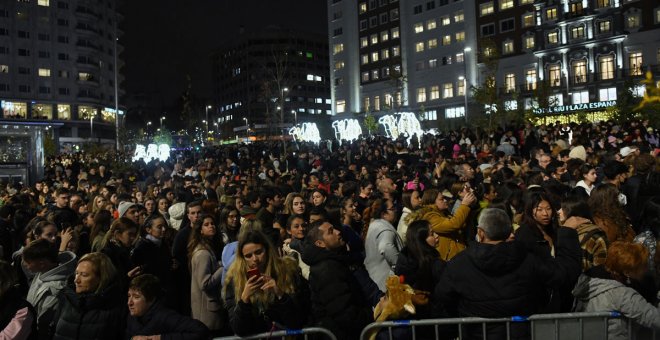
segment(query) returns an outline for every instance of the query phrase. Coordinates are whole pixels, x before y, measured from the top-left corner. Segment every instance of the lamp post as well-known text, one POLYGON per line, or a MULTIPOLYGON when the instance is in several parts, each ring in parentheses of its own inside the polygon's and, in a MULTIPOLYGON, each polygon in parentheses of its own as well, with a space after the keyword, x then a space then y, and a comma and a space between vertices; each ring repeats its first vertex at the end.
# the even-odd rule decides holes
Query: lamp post
POLYGON ((244 122, 245 120, 246 128, 246 139, 249 139, 249 123, 247 117, 243 117, 244 122))
POLYGON ((213 108, 212 107, 211 105, 207 105, 205 108, 206 114, 206 134, 205 138, 207 139, 208 138, 209 128, 209 119, 208 115, 209 109, 213 108))
POLYGON ((165 116, 161 116, 160 119, 160 128, 162 128, 163 122, 163 120, 167 119, 166 118, 165 116))
POLYGON ((464 118, 467 126, 468 118, 468 64, 467 66, 468 61, 467 56, 470 51, 471 53, 471 47, 465 47, 464 50, 463 60, 464 66, 464 74, 463 78, 464 92, 464 118))
POLYGON ((152 124, 151 120, 150 122, 149 120, 147 123, 147 127, 146 131, 147 129, 146 133, 147 131, 147 137, 149 134, 150 128, 149 128, 152 124))
POLYGON ((295 124, 293 125, 297 125, 297 111, 295 110, 291 110, 291 112, 294 116, 294 122, 295 124))

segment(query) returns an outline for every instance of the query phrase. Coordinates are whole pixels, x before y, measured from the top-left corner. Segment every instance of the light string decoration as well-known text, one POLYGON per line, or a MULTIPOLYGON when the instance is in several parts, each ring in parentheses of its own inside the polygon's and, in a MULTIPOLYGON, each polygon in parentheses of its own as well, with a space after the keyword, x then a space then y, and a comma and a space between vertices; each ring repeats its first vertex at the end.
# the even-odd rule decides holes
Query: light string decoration
POLYGON ((337 120, 332 123, 332 126, 335 132, 335 138, 340 141, 345 140, 350 142, 358 139, 362 133, 362 129, 358 120, 356 119, 345 119, 341 120, 337 120))
POLYGON ((308 122, 293 126, 289 131, 289 134, 297 141, 312 142, 318 144, 321 140, 319 131, 316 123, 306 123, 308 122))

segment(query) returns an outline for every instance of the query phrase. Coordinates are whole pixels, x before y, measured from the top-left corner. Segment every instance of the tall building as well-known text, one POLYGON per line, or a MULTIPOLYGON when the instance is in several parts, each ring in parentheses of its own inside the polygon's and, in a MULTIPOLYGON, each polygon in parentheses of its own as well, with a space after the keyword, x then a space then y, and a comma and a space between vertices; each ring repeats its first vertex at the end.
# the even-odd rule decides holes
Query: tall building
POLYGON ((124 91, 117 87, 124 80, 119 71, 123 62, 116 56, 122 52, 122 46, 116 41, 123 34, 117 27, 122 18, 115 0, 2 0, 0 8, 0 100, 2 111, 2 121, 51 123, 59 127, 54 134, 62 148, 86 141, 99 141, 105 143, 115 143, 115 110, 117 106, 116 93, 122 96, 124 91))
POLYGON ((363 0, 356 2, 345 0, 328 0, 328 13, 331 75, 333 79, 332 94, 334 114, 361 112, 424 111, 425 119, 433 121, 444 118, 464 118, 469 95, 465 89, 476 82, 476 59, 471 53, 476 47, 475 33, 467 28, 474 27, 474 3, 470 1, 428 0, 363 0))
POLYGON ((499 93, 504 99, 504 107, 508 110, 532 111, 538 117, 545 117, 552 122, 556 120, 567 122, 574 120, 578 113, 588 113, 591 119, 606 119, 606 107, 614 106, 622 93, 630 88, 635 96, 643 96, 644 90, 643 81, 646 71, 654 71, 657 79, 660 61, 660 4, 655 0, 582 0, 578 1, 560 0, 554 1, 508 0, 489 1, 479 0, 476 13, 479 38, 479 54, 484 55, 494 52, 499 60, 496 75, 499 93), (550 107, 544 109, 538 100, 547 100, 550 107))
POLYGON ((631 84, 636 95, 643 95, 644 87, 640 83, 648 69, 659 73, 660 43, 660 3, 656 0, 360 0, 327 0, 328 15, 333 114, 356 112, 372 112, 382 114, 394 111, 411 111, 422 113, 431 127, 436 120, 460 121, 486 114, 490 109, 475 101, 471 88, 483 86, 487 74, 493 73, 497 88, 496 97, 503 100, 504 109, 535 112, 539 115, 562 114, 580 111, 601 112, 605 107, 615 105, 618 93, 631 84), (552 109, 539 108, 537 88, 549 84, 546 93, 552 109))
POLYGON ((330 81, 328 73, 328 51, 327 40, 324 35, 287 30, 274 27, 270 27, 260 31, 251 33, 243 32, 229 43, 212 55, 214 92, 213 99, 216 108, 209 119, 218 124, 221 140, 230 140, 249 136, 262 138, 266 136, 279 136, 297 122, 327 122, 330 112, 330 81))

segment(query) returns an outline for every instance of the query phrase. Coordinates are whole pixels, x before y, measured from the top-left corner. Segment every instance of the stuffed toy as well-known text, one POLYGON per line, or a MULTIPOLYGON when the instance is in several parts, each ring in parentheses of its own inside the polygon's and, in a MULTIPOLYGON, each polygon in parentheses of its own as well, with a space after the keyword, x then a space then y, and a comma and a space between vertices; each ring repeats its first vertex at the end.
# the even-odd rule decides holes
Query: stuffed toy
MULTIPOLYGON (((386 284, 387 292, 383 299, 377 304, 374 310, 374 321, 379 322, 389 320, 399 320, 416 313, 416 306, 422 306, 428 304, 428 297, 431 293, 427 292, 414 290, 410 285, 404 283, 404 276, 393 276, 387 277, 386 284)), ((377 332, 373 332, 369 338, 373 340, 376 336, 377 332)))

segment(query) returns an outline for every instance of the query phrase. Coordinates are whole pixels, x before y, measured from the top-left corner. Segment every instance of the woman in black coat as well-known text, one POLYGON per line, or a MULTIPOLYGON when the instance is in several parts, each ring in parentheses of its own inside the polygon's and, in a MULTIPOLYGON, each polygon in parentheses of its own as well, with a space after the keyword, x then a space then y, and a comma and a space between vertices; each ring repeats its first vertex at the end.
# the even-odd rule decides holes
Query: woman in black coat
POLYGON ((112 340, 122 338, 125 327, 125 308, 122 303, 126 291, 122 291, 120 282, 117 278, 117 272, 110 259, 104 253, 90 253, 82 257, 79 261, 73 279, 69 281, 60 298, 59 305, 60 309, 59 315, 54 318, 57 322, 54 339, 105 339, 112 340))
POLYGON ((131 258, 133 265, 139 266, 142 274, 151 274, 157 277, 163 285, 163 289, 166 294, 172 291, 171 283, 173 263, 170 249, 163 241, 163 236, 168 224, 163 217, 159 215, 155 215, 146 220, 141 230, 141 236, 131 254, 131 258))
POLYGON ((179 314, 163 306, 159 299, 162 292, 159 280, 155 275, 145 274, 136 277, 131 282, 128 293, 128 301, 129 315, 127 319, 126 335, 126 339, 132 339, 138 336, 150 336, 159 335, 161 340, 174 339, 188 339, 192 340, 201 339, 207 339, 209 336, 209 330, 202 322, 179 314))

